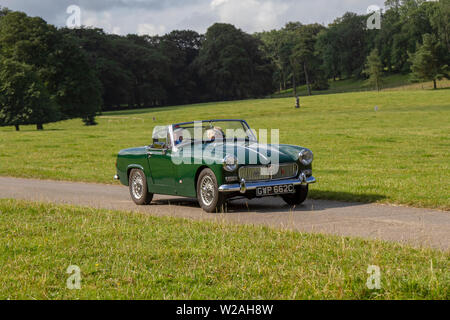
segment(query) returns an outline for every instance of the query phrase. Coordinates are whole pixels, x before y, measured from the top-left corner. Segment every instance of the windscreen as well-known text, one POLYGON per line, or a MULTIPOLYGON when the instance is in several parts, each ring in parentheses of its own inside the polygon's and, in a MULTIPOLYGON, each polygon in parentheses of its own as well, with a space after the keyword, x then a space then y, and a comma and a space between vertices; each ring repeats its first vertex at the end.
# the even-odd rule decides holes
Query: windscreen
POLYGON ((198 122, 174 125, 173 129, 174 131, 174 138, 175 144, 189 143, 194 142, 236 141, 256 141, 256 138, 244 121, 212 121, 210 122, 198 122))

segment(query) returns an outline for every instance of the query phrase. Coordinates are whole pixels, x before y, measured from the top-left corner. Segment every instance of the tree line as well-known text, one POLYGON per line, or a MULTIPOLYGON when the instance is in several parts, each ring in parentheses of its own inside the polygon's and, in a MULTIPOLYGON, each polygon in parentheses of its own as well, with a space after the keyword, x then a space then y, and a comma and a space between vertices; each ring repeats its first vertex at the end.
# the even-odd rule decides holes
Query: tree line
POLYGON ((389 73, 411 73, 416 80, 435 80, 448 76, 450 46, 449 42, 450 0, 431 2, 419 0, 388 0, 382 16, 381 30, 367 30, 367 16, 348 12, 326 27, 319 24, 305 25, 299 22, 290 22, 280 29, 250 35, 230 24, 216 23, 203 35, 191 30, 177 30, 162 36, 114 35, 97 28, 66 29, 53 27, 40 18, 35 18, 3 8, 0 12, 0 126, 16 126, 34 124, 41 130, 44 123, 80 117, 86 125, 95 125, 95 115, 104 110, 151 107, 263 97, 277 90, 292 88, 306 84, 309 95, 316 90, 328 89, 330 79, 368 78, 377 88, 381 87, 383 75, 389 73))
POLYGON ((386 11, 381 13, 381 29, 370 30, 367 26, 369 15, 360 15, 349 12, 338 18, 326 27, 319 24, 304 25, 300 23, 288 23, 283 29, 255 34, 263 43, 262 50, 276 68, 272 78, 279 91, 294 87, 298 84, 306 84, 309 94, 313 90, 323 90, 329 87, 328 79, 368 78, 375 86, 380 87, 383 74, 408 73, 412 72, 412 80, 435 81, 444 77, 448 77, 450 60, 450 0, 441 0, 437 2, 430 2, 422 0, 389 0, 385 2, 386 11))

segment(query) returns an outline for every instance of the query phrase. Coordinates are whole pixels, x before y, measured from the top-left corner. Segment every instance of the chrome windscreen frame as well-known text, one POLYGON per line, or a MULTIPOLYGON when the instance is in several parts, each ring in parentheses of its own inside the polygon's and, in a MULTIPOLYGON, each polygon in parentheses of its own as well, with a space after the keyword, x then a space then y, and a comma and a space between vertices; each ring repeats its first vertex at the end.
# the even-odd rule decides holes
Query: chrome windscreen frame
POLYGON ((249 136, 251 142, 257 143, 259 141, 258 140, 252 129, 250 127, 246 120, 238 119, 215 119, 213 120, 209 120, 195 121, 180 123, 174 124, 169 126, 169 130, 171 134, 172 139, 173 141, 173 135, 174 129, 178 126, 191 125, 189 124, 201 123, 222 122, 239 122, 243 124, 247 130, 245 130, 246 132, 249 136))

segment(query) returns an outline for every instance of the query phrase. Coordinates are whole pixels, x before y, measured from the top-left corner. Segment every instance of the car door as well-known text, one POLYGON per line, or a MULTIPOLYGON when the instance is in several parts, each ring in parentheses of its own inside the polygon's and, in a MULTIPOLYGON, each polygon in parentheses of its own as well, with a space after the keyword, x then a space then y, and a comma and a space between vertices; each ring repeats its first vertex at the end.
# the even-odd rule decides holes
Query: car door
POLYGON ((148 147, 147 152, 149 166, 152 183, 149 187, 149 189, 152 193, 172 195, 176 195, 177 193, 175 189, 175 168, 171 156, 172 152, 170 144, 166 141, 161 144, 161 138, 158 143, 148 147))

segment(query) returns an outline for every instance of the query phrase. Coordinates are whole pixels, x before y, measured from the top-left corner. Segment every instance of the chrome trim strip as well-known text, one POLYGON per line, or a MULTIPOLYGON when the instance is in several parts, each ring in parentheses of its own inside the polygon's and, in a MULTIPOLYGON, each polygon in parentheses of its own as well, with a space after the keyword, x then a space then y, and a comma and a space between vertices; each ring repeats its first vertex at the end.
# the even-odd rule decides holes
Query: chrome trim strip
POLYGON ((306 178, 304 175, 302 175, 297 179, 279 180, 275 181, 257 182, 248 182, 243 181, 239 184, 223 185, 219 187, 219 192, 239 192, 244 193, 250 190, 255 190, 259 187, 270 187, 288 184, 299 185, 304 185, 316 183, 316 179, 313 177, 306 178))

